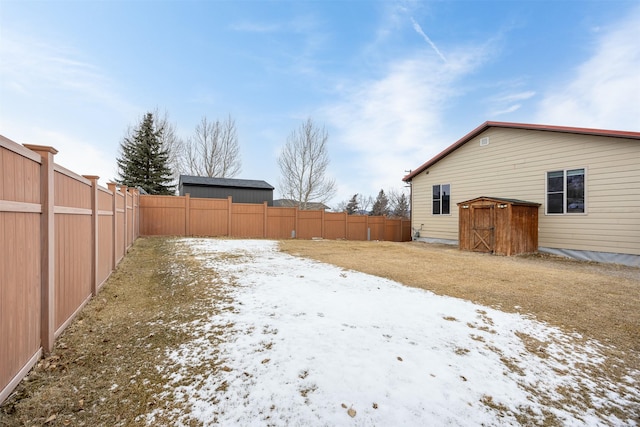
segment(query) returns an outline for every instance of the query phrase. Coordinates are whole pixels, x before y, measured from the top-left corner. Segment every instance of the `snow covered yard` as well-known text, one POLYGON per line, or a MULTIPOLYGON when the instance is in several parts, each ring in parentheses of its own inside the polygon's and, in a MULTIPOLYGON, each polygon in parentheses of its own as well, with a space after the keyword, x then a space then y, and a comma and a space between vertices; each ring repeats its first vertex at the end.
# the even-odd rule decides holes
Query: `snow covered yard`
POLYGON ((201 319, 179 326, 192 338, 178 347, 167 351, 167 365, 157 367, 168 383, 158 399, 173 404, 158 408, 139 420, 153 425, 155 419, 172 419, 176 424, 235 425, 365 425, 637 425, 640 372, 629 372, 624 382, 613 382, 607 377, 600 344, 563 333, 557 329, 516 314, 509 314, 461 300, 437 295, 380 278, 280 253, 276 242, 260 240, 183 239, 180 243, 211 272, 211 287, 224 287, 233 301, 222 314, 210 315, 204 309, 201 319))

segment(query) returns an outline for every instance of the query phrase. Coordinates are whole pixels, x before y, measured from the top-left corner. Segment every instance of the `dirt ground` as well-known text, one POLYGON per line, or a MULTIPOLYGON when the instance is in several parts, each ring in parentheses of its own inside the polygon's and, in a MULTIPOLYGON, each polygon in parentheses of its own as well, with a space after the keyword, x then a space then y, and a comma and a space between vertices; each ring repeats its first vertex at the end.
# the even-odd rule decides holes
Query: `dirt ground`
MULTIPOLYGON (((138 240, 104 287, 60 337, 53 352, 41 360, 0 409, 0 426, 144 425, 142 416, 157 405, 172 405, 156 400, 165 386, 159 371, 166 349, 174 347, 185 340, 184 332, 175 325, 199 319, 204 293, 212 292, 211 282, 216 279, 200 273, 200 265, 172 239, 146 238, 138 240)), ((388 278, 404 284, 429 290, 437 294, 461 298, 509 312, 518 312, 581 335, 585 340, 594 339, 605 345, 609 378, 615 378, 631 369, 640 369, 640 269, 615 265, 581 262, 557 257, 540 255, 505 257, 458 251, 455 247, 412 242, 407 243, 287 240, 280 242, 281 251, 388 278)), ((217 304, 206 308, 209 312, 230 309, 226 294, 216 295, 217 304)), ((219 367, 215 363, 208 368, 214 374, 219 367)))

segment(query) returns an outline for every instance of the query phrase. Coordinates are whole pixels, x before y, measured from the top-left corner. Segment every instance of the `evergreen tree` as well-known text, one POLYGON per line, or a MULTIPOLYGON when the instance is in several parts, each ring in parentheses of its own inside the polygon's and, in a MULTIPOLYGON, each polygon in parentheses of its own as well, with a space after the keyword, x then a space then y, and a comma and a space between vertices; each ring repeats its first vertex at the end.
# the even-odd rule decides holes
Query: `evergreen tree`
POLYGON ((349 201, 345 209, 345 212, 349 215, 357 214, 358 213, 360 209, 359 204, 357 198, 358 194, 356 193, 349 201))
POLYGON ((389 202, 387 197, 382 189, 381 189, 373 205, 370 215, 375 216, 383 216, 388 215, 389 211, 389 207, 388 206, 389 202))
POLYGON ((149 194, 168 195, 173 194, 174 187, 172 184, 172 172, 169 166, 169 151, 162 144, 163 128, 157 129, 154 123, 153 113, 146 113, 140 124, 127 136, 123 140, 120 145, 121 157, 117 158, 118 172, 120 178, 115 181, 121 184, 131 187, 140 187, 149 194))
POLYGON ((401 194, 397 201, 395 206, 393 210, 393 216, 401 218, 409 218, 409 204, 405 194, 401 194))

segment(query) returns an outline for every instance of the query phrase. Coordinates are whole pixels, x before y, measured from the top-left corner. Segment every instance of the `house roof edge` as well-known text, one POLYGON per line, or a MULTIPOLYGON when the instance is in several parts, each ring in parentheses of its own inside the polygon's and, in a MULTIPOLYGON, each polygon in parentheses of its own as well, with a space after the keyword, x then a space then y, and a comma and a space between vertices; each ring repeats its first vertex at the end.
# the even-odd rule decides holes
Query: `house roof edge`
POLYGON ((488 129, 493 127, 498 128, 504 128, 533 130, 548 131, 586 135, 590 135, 621 138, 627 138, 640 140, 640 132, 599 129, 537 124, 514 123, 508 122, 486 121, 426 162, 401 179, 405 182, 409 182, 416 176, 477 136, 488 129))

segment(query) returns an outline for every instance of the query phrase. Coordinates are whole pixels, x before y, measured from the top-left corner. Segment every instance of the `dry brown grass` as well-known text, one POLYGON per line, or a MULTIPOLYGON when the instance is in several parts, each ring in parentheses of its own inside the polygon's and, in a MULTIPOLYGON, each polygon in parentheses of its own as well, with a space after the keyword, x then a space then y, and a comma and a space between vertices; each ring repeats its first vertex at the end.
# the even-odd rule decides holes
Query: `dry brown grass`
MULTIPOLYGON (((104 287, 59 338, 52 354, 41 360, 0 408, 0 426, 65 426, 100 425, 109 426, 144 425, 144 420, 138 418, 160 405, 170 409, 172 402, 156 401, 166 382, 158 368, 165 365, 166 350, 177 346, 189 338, 188 332, 177 326, 202 317, 202 301, 207 301, 213 296, 220 304, 206 307, 209 312, 224 309, 229 300, 210 283, 215 281, 210 272, 202 275, 199 263, 183 251, 176 241, 159 238, 138 239, 104 287)), ((171 425, 170 420, 156 419, 158 425, 171 425)), ((214 373, 218 367, 215 363, 207 368, 214 373)))
MULTIPOLYGON (((107 284, 60 337, 52 354, 41 361, 0 408, 0 426, 145 425, 140 417, 161 405, 166 415, 170 413, 172 402, 156 398, 164 392, 167 372, 165 352, 190 339, 188 331, 178 326, 201 317, 204 310, 210 314, 230 308, 231 301, 221 288, 215 286, 217 278, 186 251, 179 241, 159 238, 138 240, 107 284)), ((640 269, 612 265, 578 262, 554 257, 536 256, 506 258, 459 251, 449 246, 408 243, 286 240, 280 243, 283 251, 379 276, 444 295, 462 298, 506 311, 525 313, 570 332, 578 332, 588 339, 595 339, 610 346, 605 349, 608 360, 606 378, 615 379, 632 369, 640 369, 640 269)), ((531 351, 540 351, 544 344, 532 337, 519 336, 531 351)), ((226 368, 215 359, 204 368, 209 374, 226 368)), ((171 419, 155 418, 155 424, 170 425, 171 419)), ((497 405, 488 395, 485 403, 488 408, 497 405)), ((548 425, 557 425, 550 415, 548 425)))
POLYGON ((429 244, 418 242, 364 242, 317 240, 287 240, 280 243, 281 250, 292 254, 391 279, 407 285, 432 291, 437 294, 461 298, 509 312, 516 312, 532 315, 537 319, 614 347, 609 355, 623 360, 627 368, 640 369, 640 359, 636 355, 640 353, 640 269, 612 264, 592 263, 545 255, 506 257, 460 251, 454 246, 429 244))

